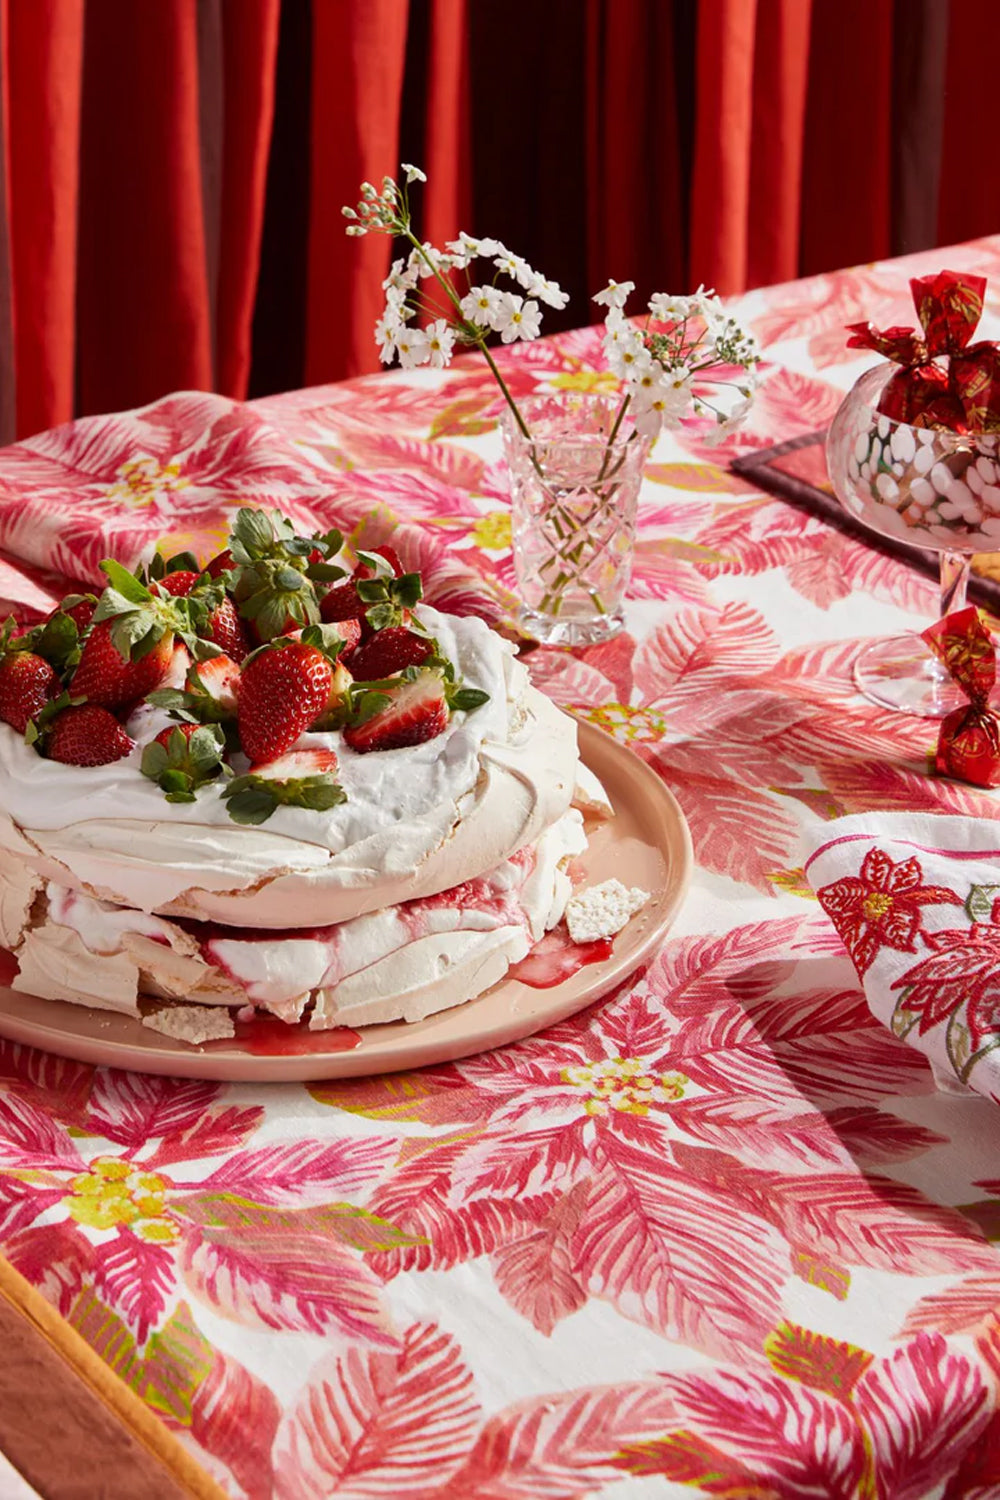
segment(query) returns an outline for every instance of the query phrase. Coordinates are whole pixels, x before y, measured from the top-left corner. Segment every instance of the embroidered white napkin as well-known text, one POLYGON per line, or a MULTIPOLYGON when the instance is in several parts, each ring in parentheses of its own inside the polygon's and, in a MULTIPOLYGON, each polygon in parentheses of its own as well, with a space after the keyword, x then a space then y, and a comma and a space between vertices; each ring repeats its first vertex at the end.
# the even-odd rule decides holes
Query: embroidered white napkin
POLYGON ((941 1086, 968 1086, 1000 1103, 1000 822, 941 815, 877 813, 844 817, 826 825, 806 866, 807 878, 850 953, 873 1013, 895 1033, 928 1056, 941 1086))

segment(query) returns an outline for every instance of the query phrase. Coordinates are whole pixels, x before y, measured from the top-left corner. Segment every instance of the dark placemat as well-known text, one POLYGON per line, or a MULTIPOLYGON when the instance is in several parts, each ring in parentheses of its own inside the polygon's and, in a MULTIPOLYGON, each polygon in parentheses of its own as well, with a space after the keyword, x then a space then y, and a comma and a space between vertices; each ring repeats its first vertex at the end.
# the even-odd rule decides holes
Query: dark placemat
MULTIPOLYGON (((896 559, 936 581, 939 576, 939 553, 922 549, 872 531, 848 514, 835 498, 825 466, 825 430, 804 434, 772 448, 759 450, 733 460, 731 470, 760 488, 822 519, 834 528, 873 549, 896 559)), ((1000 617, 1000 553, 974 555, 968 593, 970 600, 1000 617)))

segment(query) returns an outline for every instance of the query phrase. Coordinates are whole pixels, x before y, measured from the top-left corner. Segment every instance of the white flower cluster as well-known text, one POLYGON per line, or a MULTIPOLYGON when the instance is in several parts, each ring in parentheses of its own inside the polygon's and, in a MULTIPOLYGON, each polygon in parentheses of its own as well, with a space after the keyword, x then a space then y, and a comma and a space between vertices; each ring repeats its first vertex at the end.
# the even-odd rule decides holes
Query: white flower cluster
POLYGON ((536 339, 541 333, 541 302, 560 309, 569 298, 557 285, 534 271, 524 259, 511 253, 498 239, 475 239, 463 232, 457 240, 448 242, 443 252, 426 243, 411 251, 407 260, 397 259, 383 284, 387 305, 375 328, 382 361, 389 364, 396 356, 404 369, 427 363, 439 369, 449 363, 456 343, 472 345, 494 332, 505 344, 536 339), (420 310, 419 282, 433 276, 443 279, 450 272, 465 271, 479 258, 490 259, 497 272, 513 278, 526 294, 509 291, 488 282, 476 284, 467 276, 468 291, 459 297, 455 319, 437 318, 424 330, 407 326, 420 310))
MULTIPOLYGON (((404 183, 384 176, 380 190, 364 182, 357 208, 343 208, 350 236, 378 232, 404 238, 412 246, 407 257, 395 260, 383 286, 387 303, 374 331, 383 364, 397 359, 403 368, 448 366, 457 345, 480 348, 523 432, 528 431, 486 343, 495 334, 505 344, 537 339, 541 331, 542 305, 562 309, 569 296, 496 239, 478 239, 463 232, 442 251, 414 235, 408 199, 409 184, 427 179, 420 169, 403 163, 404 183), (492 278, 473 278, 470 269, 477 260, 492 263, 492 278), (421 283, 434 279, 437 299, 427 296, 421 283), (507 277, 519 290, 507 290, 496 284, 499 276, 507 277)), ((623 382, 623 403, 614 429, 627 409, 640 435, 652 439, 665 427, 676 427, 687 412, 715 417, 714 437, 721 438, 739 423, 749 409, 757 384, 758 349, 752 336, 730 317, 715 294, 702 288, 686 298, 658 293, 648 301, 649 317, 641 329, 623 311, 635 283, 613 281, 593 299, 607 308, 604 347, 609 367, 623 382), (739 398, 723 398, 726 387, 739 398)))
POLYGON ((396 259, 383 285, 387 303, 375 331, 382 361, 388 365, 396 357, 404 369, 426 364, 440 369, 449 363, 456 343, 482 347, 486 336, 497 333, 505 344, 536 339, 541 331, 542 304, 561 309, 569 301, 566 293, 495 239, 477 238, 462 232, 441 251, 429 243, 420 243, 412 233, 406 188, 411 182, 427 180, 418 168, 403 163, 406 184, 402 189, 389 177, 384 178, 381 191, 365 182, 357 209, 344 208, 343 213, 350 221, 346 233, 358 236, 377 231, 405 237, 414 245, 406 259, 396 259), (419 284, 433 276, 454 306, 452 317, 437 317, 424 329, 409 325, 426 306, 419 284), (492 281, 475 284, 468 271, 474 260, 490 260, 495 272, 492 281), (465 272, 466 289, 463 296, 447 278, 454 272, 465 272), (509 291, 495 285, 499 274, 511 278, 522 291, 509 291))
POLYGON ((629 414, 641 436, 654 440, 663 427, 676 427, 690 410, 697 415, 715 414, 714 439, 720 439, 746 417, 758 382, 756 367, 760 358, 754 338, 727 314, 716 294, 701 287, 689 297, 655 294, 647 304, 651 316, 644 328, 637 327, 626 315, 623 307, 634 289, 634 282, 612 282, 592 300, 607 307, 603 345, 609 368, 622 380, 629 402, 629 414), (722 386, 734 388, 739 397, 725 406, 716 404, 722 386), (742 372, 736 381, 725 378, 728 368, 742 372), (711 398, 704 386, 712 386, 711 398))

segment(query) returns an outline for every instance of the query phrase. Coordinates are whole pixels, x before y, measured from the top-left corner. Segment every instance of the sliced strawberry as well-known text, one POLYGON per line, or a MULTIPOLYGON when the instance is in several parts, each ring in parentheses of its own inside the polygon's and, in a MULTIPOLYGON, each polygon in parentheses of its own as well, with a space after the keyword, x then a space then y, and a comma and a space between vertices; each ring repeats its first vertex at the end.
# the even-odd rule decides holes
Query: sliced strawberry
POLYGON ((150 589, 153 593, 178 597, 183 597, 189 594, 200 575, 194 571, 182 569, 167 573, 161 578, 150 584, 150 589))
POLYGON ((0 661, 0 718, 22 735, 25 731, 29 721, 36 717, 45 704, 61 692, 61 684, 57 675, 48 661, 31 651, 10 651, 0 661))
POLYGON ((243 750, 252 762, 272 760, 289 748, 314 721, 327 705, 333 676, 331 663, 321 651, 300 641, 264 647, 248 659, 241 673, 238 704, 238 729, 243 750))
POLYGON ((262 823, 281 805, 301 807, 314 811, 326 811, 345 800, 345 795, 335 776, 338 764, 336 754, 323 748, 289 752, 265 763, 254 764, 247 775, 235 778, 221 793, 227 802, 229 815, 237 823, 253 825, 262 823))
POLYGON ((127 756, 134 747, 134 743, 120 723, 108 709, 92 703, 63 708, 51 721, 44 744, 49 759, 81 767, 92 767, 110 763, 127 756))
POLYGON ((387 677, 410 666, 421 665, 435 650, 434 642, 428 637, 419 635, 403 626, 389 626, 373 634, 365 644, 344 655, 344 660, 356 681, 373 681, 387 677))
POLYGON ((306 776, 335 774, 339 764, 336 754, 331 750, 316 747, 289 751, 273 760, 252 764, 249 773, 267 780, 285 781, 306 776))
POLYGON ((447 727, 449 716, 444 683, 437 672, 425 669, 411 681, 404 680, 397 686, 383 692, 361 693, 357 709, 363 720, 344 729, 344 741, 357 753, 400 748, 416 745, 437 737, 447 727))
POLYGON ((352 675, 340 659, 333 663, 331 685, 326 705, 320 714, 310 727, 317 730, 326 730, 340 728, 350 719, 350 691, 353 681, 352 675))
POLYGON ((157 782, 169 802, 189 802, 195 800, 195 793, 200 786, 216 778, 222 770, 223 735, 217 725, 179 723, 163 729, 143 751, 141 769, 144 775, 157 782))
POLYGON ((149 652, 135 660, 124 658, 111 638, 115 622, 109 619, 94 625, 84 645, 80 661, 71 679, 70 688, 73 697, 85 697, 92 703, 115 707, 143 698, 163 681, 169 671, 173 657, 174 637, 168 630, 149 652))
POLYGON ((220 718, 235 718, 240 681, 239 666, 230 656, 222 655, 197 664, 188 673, 187 690, 197 696, 204 695, 218 712, 220 718))
POLYGON ((342 658, 347 656, 360 642, 362 638, 362 622, 356 618, 347 618, 335 622, 339 636, 343 639, 344 643, 341 653, 342 658))
POLYGON ((207 638, 217 645, 234 661, 241 663, 250 650, 245 629, 234 602, 226 595, 210 615, 205 633, 207 638))

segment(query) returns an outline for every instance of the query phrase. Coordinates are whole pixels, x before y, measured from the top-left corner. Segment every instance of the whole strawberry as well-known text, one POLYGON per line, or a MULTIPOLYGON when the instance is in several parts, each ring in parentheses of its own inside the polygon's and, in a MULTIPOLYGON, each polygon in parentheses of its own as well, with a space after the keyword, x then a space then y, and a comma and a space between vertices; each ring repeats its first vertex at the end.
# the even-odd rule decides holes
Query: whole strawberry
POLYGON ((59 679, 51 665, 41 657, 30 651, 13 651, 5 655, 0 662, 0 718, 21 734, 25 733, 29 720, 34 719, 48 701, 57 696, 61 690, 59 679))
POLYGON ((272 760, 290 748, 326 707, 330 696, 333 674, 330 662, 321 651, 299 640, 263 648, 248 659, 241 673, 237 715, 239 737, 244 752, 252 762, 272 760))
POLYGON ((89 703, 65 708, 54 716, 48 727, 45 748, 49 758, 60 762, 83 767, 92 767, 110 763, 127 756, 134 747, 134 743, 120 723, 109 710, 96 704, 89 703))
POLYGON ((144 749, 141 762, 142 773, 157 783, 170 802, 193 802, 198 788, 216 778, 222 771, 223 734, 217 725, 178 723, 162 730, 144 749))
POLYGON ((244 625, 232 600, 226 595, 222 601, 210 614, 205 632, 206 637, 219 647, 229 658, 238 663, 242 662, 250 650, 244 625))
POLYGON ((189 594, 200 575, 196 571, 185 569, 178 569, 167 573, 161 578, 150 584, 150 591, 156 594, 178 597, 183 597, 189 594))
POLYGON ((92 703, 115 707, 143 698, 161 682, 169 670, 173 656, 174 636, 169 632, 164 634, 150 652, 136 660, 124 659, 112 638, 113 621, 105 620, 93 626, 84 646, 80 661, 71 679, 70 690, 73 697, 85 697, 92 703))
POLYGON ((373 681, 387 677, 410 666, 420 665, 435 652, 434 641, 428 637, 420 635, 402 626, 389 626, 373 634, 367 642, 344 655, 344 661, 356 681, 373 681))

